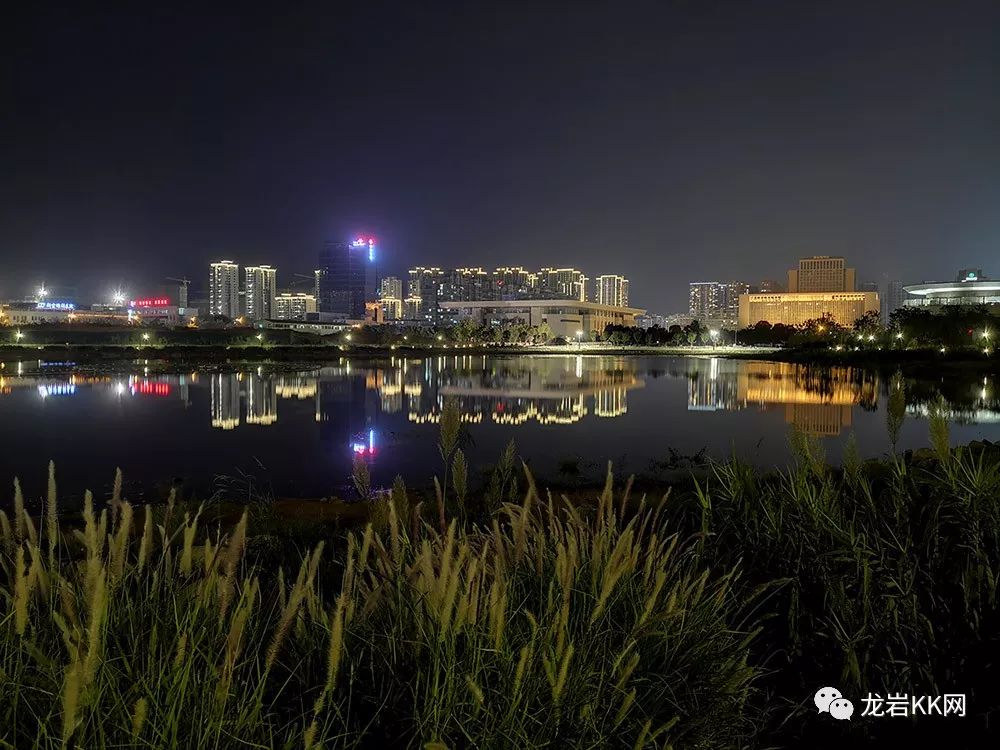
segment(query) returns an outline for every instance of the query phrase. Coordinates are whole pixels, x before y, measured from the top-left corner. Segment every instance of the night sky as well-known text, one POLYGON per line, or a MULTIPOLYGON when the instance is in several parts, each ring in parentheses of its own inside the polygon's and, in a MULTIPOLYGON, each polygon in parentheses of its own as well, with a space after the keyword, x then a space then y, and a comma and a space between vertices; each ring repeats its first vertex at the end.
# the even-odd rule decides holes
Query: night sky
POLYGON ((857 267, 859 280, 951 278, 959 266, 979 266, 1000 277, 1000 2, 623 2, 379 3, 273 4, 274 15, 234 4, 229 12, 189 6, 109 10, 95 2, 69 10, 27 2, 5 12, 0 56, 0 297, 20 297, 39 282, 74 291, 86 301, 124 283, 134 295, 160 288, 166 276, 187 275, 204 288, 210 259, 277 264, 282 287, 295 272, 310 272, 323 241, 365 232, 380 237, 383 273, 402 272, 408 265, 577 265, 591 275, 620 272, 632 279, 632 303, 662 313, 684 310, 688 280, 780 278, 801 254, 843 254, 857 267))

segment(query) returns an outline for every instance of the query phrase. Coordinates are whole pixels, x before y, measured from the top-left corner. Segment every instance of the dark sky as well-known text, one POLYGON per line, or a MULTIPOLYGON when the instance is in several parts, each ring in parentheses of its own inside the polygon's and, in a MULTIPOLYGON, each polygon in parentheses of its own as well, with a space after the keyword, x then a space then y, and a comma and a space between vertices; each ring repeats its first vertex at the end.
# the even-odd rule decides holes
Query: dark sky
POLYGON ((591 275, 619 272, 631 277, 633 303, 661 313, 683 310, 688 280, 780 278, 800 254, 844 254, 861 278, 941 279, 970 264, 1000 277, 1000 2, 663 2, 387 3, 330 1, 318 5, 272 4, 271 14, 234 4, 231 11, 133 2, 131 10, 80 2, 74 10, 24 2, 4 15, 0 63, 0 296, 20 296, 41 280, 91 297, 123 282, 133 294, 155 290, 165 276, 189 275, 204 287, 210 259, 277 264, 282 286, 294 272, 310 272, 323 240, 368 231, 380 237, 384 273, 414 265, 577 265, 591 275))

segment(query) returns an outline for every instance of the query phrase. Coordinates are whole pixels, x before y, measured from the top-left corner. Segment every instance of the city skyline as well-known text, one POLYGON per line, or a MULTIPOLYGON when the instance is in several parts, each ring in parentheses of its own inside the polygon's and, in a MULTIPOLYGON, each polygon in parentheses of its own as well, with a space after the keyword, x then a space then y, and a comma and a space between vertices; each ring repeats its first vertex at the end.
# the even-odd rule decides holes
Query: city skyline
POLYGON ((967 2, 961 14, 946 6, 824 4, 822 13, 801 3, 777 2, 766 9, 731 3, 623 7, 591 2, 570 13, 547 6, 498 8, 486 24, 479 12, 380 4, 326 10, 304 7, 280 15, 246 11, 237 30, 221 10, 164 16, 148 9, 67 8, 57 14, 20 5, 7 21, 14 42, 5 49, 10 92, 0 147, 6 190, 0 209, 0 296, 17 297, 43 280, 95 299, 125 280, 140 290, 171 276, 190 275, 221 256, 308 272, 323 241, 369 231, 381 238, 384 270, 398 276, 408 266, 529 265, 541 255, 554 264, 592 267, 612 252, 638 303, 664 313, 682 309, 688 279, 715 278, 724 265, 726 278, 782 278, 787 257, 824 253, 858 258, 861 277, 911 282, 949 277, 954 266, 989 267, 1000 231, 996 214, 1000 168, 994 133, 1000 119, 997 4, 967 2), (394 41, 375 56, 369 38, 373 30, 394 41))

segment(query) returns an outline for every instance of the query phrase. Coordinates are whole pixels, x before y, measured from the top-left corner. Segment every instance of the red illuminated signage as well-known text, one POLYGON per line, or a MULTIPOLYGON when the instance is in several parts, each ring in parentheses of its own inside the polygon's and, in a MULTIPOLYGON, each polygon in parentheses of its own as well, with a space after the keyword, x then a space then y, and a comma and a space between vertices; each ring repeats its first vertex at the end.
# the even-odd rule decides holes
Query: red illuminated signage
POLYGON ((133 393, 144 395, 161 396, 169 396, 171 391, 171 384, 163 382, 152 382, 143 380, 133 384, 133 393))
POLYGON ((156 297, 154 298, 143 298, 132 300, 130 303, 130 307, 141 308, 162 307, 167 306, 171 303, 168 297, 156 297))

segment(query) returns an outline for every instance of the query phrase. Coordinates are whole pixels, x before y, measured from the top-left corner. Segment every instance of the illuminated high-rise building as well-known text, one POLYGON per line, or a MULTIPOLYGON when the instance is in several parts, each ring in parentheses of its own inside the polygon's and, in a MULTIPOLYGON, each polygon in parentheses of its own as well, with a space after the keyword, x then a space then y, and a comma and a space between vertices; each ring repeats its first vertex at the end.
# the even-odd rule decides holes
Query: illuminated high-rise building
POLYGON ((275 316, 276 277, 276 269, 267 265, 249 266, 245 268, 245 283, 244 287, 246 311, 247 318, 252 321, 268 320, 275 316))
POLYGON ((492 274, 490 294, 482 299, 509 300, 523 299, 535 296, 538 291, 539 278, 537 273, 531 272, 522 267, 497 267, 492 274))
POLYGON ((481 267, 451 269, 444 271, 439 295, 442 300, 453 301, 485 300, 492 298, 492 291, 491 274, 481 267))
POLYGON ((380 283, 380 289, 379 300, 382 306, 384 316, 387 321, 397 320, 403 317, 403 281, 397 277, 390 276, 382 279, 380 283))
POLYGON ((739 300, 740 296, 751 292, 751 284, 739 281, 730 281, 720 284, 721 296, 719 300, 719 317, 727 323, 735 324, 738 319, 739 313, 739 300))
POLYGON ((374 238, 359 237, 350 243, 328 241, 319 255, 319 268, 316 274, 319 311, 347 320, 365 320, 365 303, 376 300, 376 246, 374 238))
POLYGON ((620 307, 627 307, 629 296, 629 281, 623 276, 610 274, 597 276, 595 280, 595 290, 594 301, 600 304, 610 305, 620 307))
POLYGON ((799 259, 798 269, 792 269, 788 271, 788 293, 809 292, 856 292, 855 277, 855 269, 846 267, 846 263, 844 257, 818 256, 799 259))
POLYGON ((408 319, 418 319, 437 324, 439 318, 438 302, 441 295, 441 289, 446 273, 437 267, 414 267, 408 271, 408 294, 404 304, 404 313, 408 319))
POLYGON ((586 297, 586 288, 588 279, 581 271, 571 268, 542 268, 538 277, 538 285, 540 297, 556 299, 567 299, 585 301, 586 297))
POLYGON ((306 320, 309 314, 317 312, 317 304, 315 296, 311 294, 286 292, 275 296, 273 320, 306 320))
POLYGON ((724 294, 722 284, 714 281, 708 282, 689 282, 689 312, 691 316, 700 319, 718 318, 721 314, 724 294))
POLYGON ((224 260, 210 264, 209 295, 209 309, 210 315, 233 319, 240 316, 239 293, 239 265, 231 261, 224 260))

